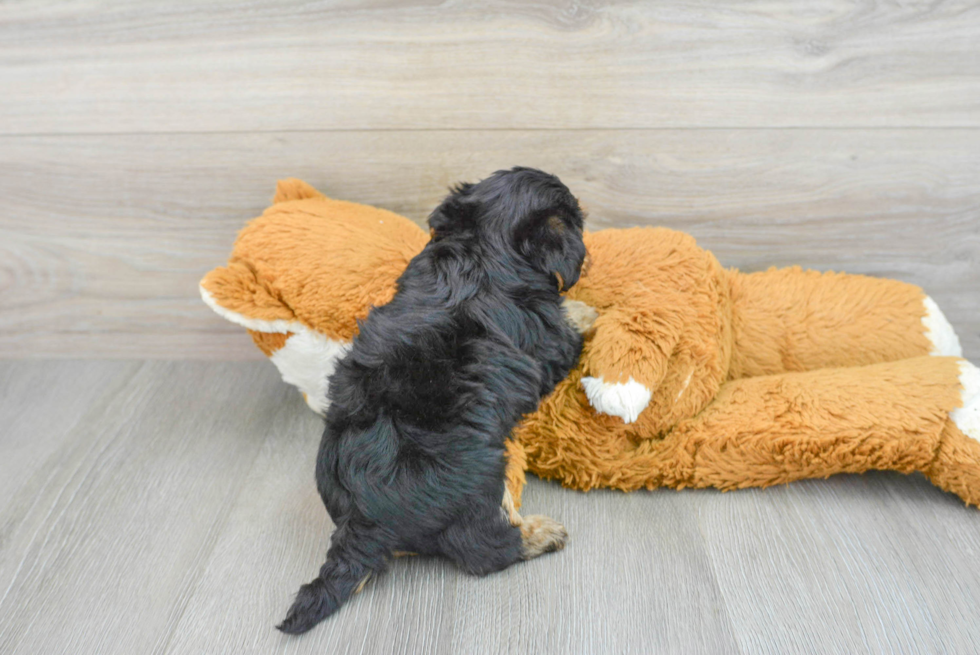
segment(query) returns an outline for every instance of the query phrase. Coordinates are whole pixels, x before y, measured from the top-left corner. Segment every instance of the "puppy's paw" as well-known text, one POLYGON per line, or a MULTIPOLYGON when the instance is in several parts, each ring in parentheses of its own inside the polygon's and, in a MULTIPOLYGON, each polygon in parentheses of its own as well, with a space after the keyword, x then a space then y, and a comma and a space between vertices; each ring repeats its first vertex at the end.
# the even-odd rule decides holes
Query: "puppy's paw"
POLYGON ((563 549, 568 539, 568 534, 564 526, 551 518, 541 515, 524 516, 520 526, 523 543, 523 549, 522 554, 524 559, 531 559, 545 553, 563 549))
POLYGON ((567 322, 582 335, 586 335, 592 328, 598 316, 598 312, 590 306, 580 301, 565 298, 563 301, 563 308, 567 322))

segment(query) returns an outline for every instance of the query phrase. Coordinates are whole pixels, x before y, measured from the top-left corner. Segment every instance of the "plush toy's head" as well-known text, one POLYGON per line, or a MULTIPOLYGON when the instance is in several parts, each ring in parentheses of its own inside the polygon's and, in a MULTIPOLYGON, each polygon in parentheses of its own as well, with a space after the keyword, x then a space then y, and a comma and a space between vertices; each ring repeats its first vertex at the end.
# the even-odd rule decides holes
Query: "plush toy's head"
MULTIPOLYGON (((299 388, 310 407, 321 414, 326 410, 328 378, 358 330, 357 322, 365 318, 372 307, 385 304, 395 295, 396 281, 413 257, 421 251, 430 238, 424 230, 406 218, 378 208, 328 198, 300 180, 290 179, 279 182, 272 206, 240 231, 227 265, 210 271, 199 284, 202 298, 219 315, 248 329, 256 345, 276 364, 285 381, 299 388)), ((439 239, 475 230, 503 242, 499 245, 551 277, 561 290, 577 282, 586 250, 581 238, 583 215, 575 198, 556 177, 531 169, 516 169, 507 175, 494 175, 477 185, 459 184, 429 218, 432 238, 439 239)))
MULTIPOLYGON (((439 240, 479 231, 482 239, 501 239, 501 247, 550 277, 558 289, 569 289, 568 295, 593 313, 599 309, 604 339, 588 337, 582 360, 582 385, 597 408, 630 424, 651 401, 659 409, 646 417, 659 422, 656 432, 676 423, 678 413, 694 413, 712 397, 725 373, 730 338, 724 330, 724 276, 718 264, 687 235, 663 230, 606 231, 582 235, 583 215, 577 200, 557 178, 531 169, 516 169, 505 175, 493 175, 478 185, 458 185, 429 218, 432 238, 439 240), (680 308, 683 314, 670 339, 646 339, 645 324, 665 325, 658 313, 663 307, 680 308), (689 349, 698 357, 673 357, 658 367, 655 363, 692 339, 703 345, 689 349), (579 280, 586 247, 592 255, 589 271, 579 280), (652 299, 650 279, 666 280, 652 299)), ((285 381, 300 388, 312 409, 322 413, 326 410, 328 378, 371 308, 391 300, 397 279, 430 238, 410 220, 377 208, 329 199, 299 180, 280 181, 273 205, 240 232, 227 266, 212 270, 201 282, 202 298, 220 315, 248 329, 257 346, 277 365, 285 381)))
POLYGON ((329 199, 301 181, 292 179, 279 182, 273 205, 240 232, 227 266, 211 270, 200 283, 201 298, 219 315, 248 329, 257 346, 277 365, 285 381, 299 387, 311 408, 322 413, 326 406, 327 377, 357 331, 357 321, 365 318, 372 306, 388 303, 394 293, 396 280, 429 239, 424 231, 406 218, 378 208, 329 199))

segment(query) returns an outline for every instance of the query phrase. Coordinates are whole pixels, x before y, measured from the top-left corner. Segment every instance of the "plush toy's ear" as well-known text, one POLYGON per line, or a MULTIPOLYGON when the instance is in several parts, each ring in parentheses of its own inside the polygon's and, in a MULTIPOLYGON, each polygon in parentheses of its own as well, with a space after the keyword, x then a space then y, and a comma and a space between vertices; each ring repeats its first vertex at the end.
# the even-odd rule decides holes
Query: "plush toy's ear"
POLYGON ((254 269, 241 262, 232 262, 228 266, 212 269, 200 282, 199 289, 203 300, 217 313, 226 319, 250 329, 266 332, 287 333, 296 318, 293 312, 268 286, 257 279, 254 269))
POLYGON ((581 230, 565 221, 561 216, 551 211, 535 213, 516 235, 518 251, 539 271, 554 276, 556 285, 560 291, 565 292, 578 281, 586 252, 581 230))
POLYGON ((298 200, 314 198, 324 198, 326 197, 304 181, 293 178, 288 178, 277 182, 276 192, 273 198, 273 203, 279 203, 294 200, 298 200))
POLYGON ((427 220, 433 240, 451 234, 456 234, 475 228, 474 222, 476 207, 473 203, 466 201, 473 185, 469 183, 462 183, 450 188, 450 194, 432 213, 427 220))

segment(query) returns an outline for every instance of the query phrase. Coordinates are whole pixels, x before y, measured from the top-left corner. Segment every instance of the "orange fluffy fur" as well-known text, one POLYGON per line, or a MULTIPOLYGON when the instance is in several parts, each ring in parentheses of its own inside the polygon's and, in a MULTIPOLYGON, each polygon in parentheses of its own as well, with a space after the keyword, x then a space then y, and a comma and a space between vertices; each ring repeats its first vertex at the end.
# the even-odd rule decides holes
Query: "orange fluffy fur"
MULTIPOLYGON (((599 315, 588 335, 579 365, 519 427, 508 447, 507 485, 518 507, 526 469, 580 490, 595 488, 714 487, 727 490, 872 469, 919 472, 971 504, 980 504, 980 444, 962 433, 948 416, 960 404, 959 359, 932 356, 922 321, 924 293, 917 287, 895 281, 793 268, 746 274, 724 268, 688 235, 661 228, 609 229, 585 235, 592 265, 567 296, 595 308, 599 315), (620 384, 631 379, 652 391, 649 403, 633 423, 594 410, 580 384, 586 376, 620 384)), ((251 319, 292 321, 335 340, 349 341, 356 332, 356 320, 392 297, 396 278, 429 237, 409 220, 380 209, 328 199, 297 179, 280 182, 274 205, 241 232, 228 265, 208 273, 201 285, 222 308, 251 319)), ((288 342, 289 333, 274 336, 253 329, 253 338, 267 356, 288 342)))

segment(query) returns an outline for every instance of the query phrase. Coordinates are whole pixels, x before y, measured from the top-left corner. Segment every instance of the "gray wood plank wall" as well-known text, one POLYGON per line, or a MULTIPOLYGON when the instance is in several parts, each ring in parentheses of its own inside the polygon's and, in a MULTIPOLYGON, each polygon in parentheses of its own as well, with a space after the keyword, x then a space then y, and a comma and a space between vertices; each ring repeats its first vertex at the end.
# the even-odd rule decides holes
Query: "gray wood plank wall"
POLYGON ((969 358, 980 358, 980 10, 976 3, 825 2, 595 2, 431 3, 427 2, 195 3, 191 6, 143 2, 3 3, 0 11, 0 357, 260 358, 241 331, 213 315, 197 298, 196 282, 205 271, 225 260, 237 229, 266 205, 277 177, 301 176, 333 196, 385 206, 422 222, 449 183, 520 163, 558 173, 591 209, 591 226, 664 225, 689 231, 728 265, 750 270, 787 264, 896 277, 926 287, 959 331, 969 358))

